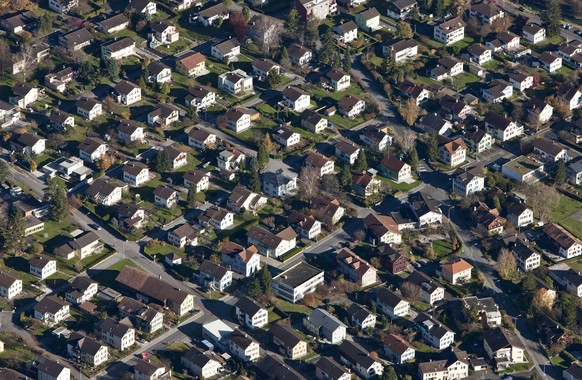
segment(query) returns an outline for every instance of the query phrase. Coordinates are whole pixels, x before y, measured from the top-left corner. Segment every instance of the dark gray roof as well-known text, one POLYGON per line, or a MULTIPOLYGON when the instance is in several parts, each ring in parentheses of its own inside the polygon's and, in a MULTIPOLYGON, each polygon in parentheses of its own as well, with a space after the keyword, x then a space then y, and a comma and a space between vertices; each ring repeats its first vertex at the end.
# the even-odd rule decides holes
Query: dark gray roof
POLYGON ((42 314, 48 313, 55 314, 64 307, 70 305, 69 303, 55 296, 46 296, 34 306, 34 310, 42 314))
POLYGON ((228 269, 216 264, 213 262, 209 260, 204 260, 201 264, 199 268, 200 273, 203 273, 208 275, 212 277, 212 278, 221 279, 228 273, 228 269))
POLYGON ((294 370, 286 364, 281 361, 277 358, 268 354, 267 354, 256 365, 262 376, 260 378, 264 380, 305 380, 306 378, 301 375, 294 370))
MULTIPOLYGON (((33 363, 33 366, 37 368, 38 371, 49 375, 57 378, 67 366, 66 366, 59 362, 51 360, 42 356, 38 356, 33 363)), ((0 378, 5 379, 1 374, 0 373, 0 378)))
POLYGON ((368 316, 372 314, 372 312, 363 306, 359 304, 353 302, 347 310, 347 313, 356 320, 361 322, 365 320, 368 316))
POLYGON ((369 355, 371 354, 357 343, 346 340, 345 339, 339 348, 341 356, 350 363, 355 366, 359 364, 362 368, 368 369, 377 361, 369 355))
POLYGON ((284 272, 284 277, 280 274, 274 278, 274 281, 281 283, 293 288, 298 286, 302 284, 323 272, 323 271, 304 262, 300 262, 299 264, 291 268, 284 272))
POLYGON ((242 296, 235 305, 235 307, 239 309, 244 313, 250 316, 252 316, 256 315, 259 311, 263 309, 262 305, 261 305, 254 300, 246 296, 242 296))
POLYGON ((273 324, 269 331, 270 334, 278 339, 284 343, 284 345, 291 348, 304 341, 299 335, 292 330, 291 326, 280 322, 273 324))
POLYGON ((510 347, 524 348, 516 334, 504 328, 497 328, 484 331, 484 339, 487 343, 492 352, 496 352, 499 350, 510 347))
POLYGON ((320 360, 316 363, 316 367, 318 368, 326 374, 333 380, 338 380, 347 373, 349 373, 349 371, 345 369, 342 365, 336 362, 332 357, 328 357, 322 356, 320 360))

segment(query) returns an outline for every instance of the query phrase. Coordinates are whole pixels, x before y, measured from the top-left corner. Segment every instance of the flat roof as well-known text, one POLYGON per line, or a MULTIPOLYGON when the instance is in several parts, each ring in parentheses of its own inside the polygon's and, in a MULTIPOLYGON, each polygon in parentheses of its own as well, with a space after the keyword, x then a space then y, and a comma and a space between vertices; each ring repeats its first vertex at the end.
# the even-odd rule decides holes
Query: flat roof
POLYGON ((319 275, 323 273, 324 271, 317 268, 304 262, 301 262, 287 270, 279 274, 273 278, 273 280, 290 287, 294 288, 319 275))
POLYGON ((525 175, 534 171, 536 171, 543 167, 543 165, 535 160, 527 156, 520 156, 510 161, 503 165, 503 167, 512 170, 512 171, 521 175, 525 175))

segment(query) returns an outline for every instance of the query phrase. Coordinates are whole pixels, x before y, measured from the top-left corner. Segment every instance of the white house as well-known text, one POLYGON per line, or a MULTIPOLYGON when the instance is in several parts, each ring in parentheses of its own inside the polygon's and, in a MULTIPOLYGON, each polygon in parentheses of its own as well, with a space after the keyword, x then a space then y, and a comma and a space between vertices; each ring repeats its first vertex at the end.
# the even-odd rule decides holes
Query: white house
POLYGON ((310 152, 305 159, 305 163, 306 167, 314 169, 318 171, 320 176, 321 177, 325 175, 334 173, 334 168, 335 166, 334 161, 329 159, 321 154, 317 152, 310 152))
POLYGON ((385 368, 379 360, 374 359, 372 355, 357 343, 347 340, 341 344, 339 349, 340 353, 340 360, 345 364, 352 368, 362 379, 373 379, 381 376, 385 368))
POLYGON ((118 185, 107 179, 99 178, 92 183, 86 191, 86 195, 95 202, 100 203, 106 206, 110 206, 115 204, 121 201, 124 187, 118 185))
POLYGON ((556 71, 562 67, 562 58, 550 52, 546 51, 541 53, 539 57, 539 61, 542 68, 550 73, 552 73, 556 71))
POLYGON ((159 206, 166 208, 171 208, 176 205, 179 198, 179 195, 177 191, 168 186, 163 185, 159 185, 154 191, 154 203, 159 206))
MULTIPOLYGON (((70 12, 74 7, 78 6, 78 0, 49 0, 48 4, 50 9, 60 14, 64 14, 70 12)), ((63 379, 59 379, 57 380, 61 380, 63 379)))
POLYGON ((530 23, 523 27, 522 32, 522 38, 526 41, 535 44, 539 43, 545 40, 546 36, 546 29, 541 26, 537 24, 530 23))
POLYGON ((209 288, 212 290, 222 292, 232 284, 232 271, 229 270, 209 260, 204 260, 200 265, 199 269, 199 273, 198 277, 204 286, 209 288))
POLYGON ((518 72, 513 72, 509 74, 509 82, 513 85, 515 89, 522 92, 529 88, 533 87, 533 75, 526 74, 518 72))
POLYGON ((241 54, 240 45, 237 40, 233 38, 217 44, 211 47, 211 55, 215 58, 220 61, 230 62, 236 60, 237 56, 241 54))
POLYGON ((456 17, 435 26, 433 32, 433 38, 437 41, 442 43, 446 45, 450 45, 456 42, 460 41, 464 39, 464 29, 466 25, 464 21, 460 17, 456 17))
POLYGON ((351 323, 357 326, 359 330, 364 330, 370 328, 374 328, 376 323, 376 315, 366 308, 356 303, 352 303, 347 310, 351 323))
POLYGON ((310 95, 298 88, 293 86, 289 86, 282 91, 283 99, 283 104, 287 107, 296 112, 301 112, 310 107, 310 95))
POLYGON ((301 135, 290 128, 285 126, 281 126, 281 127, 277 129, 273 135, 273 139, 277 142, 282 145, 283 148, 287 148, 300 143, 301 135))
POLYGON ((185 98, 185 105, 188 107, 194 107, 198 110, 202 110, 208 108, 216 103, 216 93, 206 87, 200 86, 194 86, 189 89, 189 93, 185 98))
POLYGON ((582 254, 582 242, 567 231, 562 227, 554 223, 550 223, 545 226, 543 230, 546 235, 555 245, 558 250, 559 254, 567 259, 573 258, 582 254))
POLYGON ((29 273, 44 280, 52 275, 57 272, 56 260, 50 258, 46 256, 40 255, 36 255, 29 260, 29 273))
POLYGON ((141 142, 145 139, 144 128, 141 126, 131 121, 121 121, 117 128, 117 133, 119 141, 130 142, 141 142))
POLYGON ((103 111, 101 103, 94 99, 90 98, 81 98, 76 102, 77 109, 77 113, 81 116, 90 121, 102 115, 103 111))
POLYGON ((0 272, 0 296, 1 296, 9 300, 21 293, 22 289, 22 280, 16 278, 4 272, 0 272))
POLYGON ((167 239, 168 243, 179 248, 183 248, 188 245, 197 245, 197 233, 189 224, 185 223, 177 226, 167 232, 167 239))
POLYGON ((303 324, 310 333, 315 336, 326 340, 333 344, 339 343, 345 339, 347 335, 347 326, 334 316, 329 313, 326 310, 319 308, 313 310, 310 314, 303 319, 303 324))
POLYGON ((395 334, 387 334, 383 341, 383 348, 385 353, 389 358, 392 361, 396 364, 403 364, 408 362, 414 360, 416 351, 414 347, 407 341, 400 336, 395 334))
POLYGON ((378 311, 386 315, 391 319, 402 317, 406 317, 409 313, 410 304, 400 296, 387 288, 382 287, 377 291, 375 299, 375 303, 378 311))
POLYGON ((299 262, 299 263, 277 275, 273 277, 272 284, 273 293, 277 296, 289 302, 295 303, 302 300, 306 294, 314 292, 317 286, 324 283, 324 271, 310 265, 304 262, 299 262))
POLYGON ((268 324, 268 310, 262 306, 254 300, 246 296, 244 296, 239 299, 235 305, 236 314, 239 321, 249 328, 254 329, 260 328, 268 324))
POLYGON ((344 140, 339 140, 335 145, 335 156, 341 161, 350 165, 354 165, 360 152, 360 148, 351 143, 344 140))
POLYGON ((124 351, 135 344, 135 329, 130 325, 118 322, 110 318, 105 318, 96 323, 94 329, 97 336, 103 341, 120 351, 124 351))
POLYGON ((338 109, 339 113, 345 117, 352 118, 356 117, 360 114, 365 110, 366 104, 364 100, 354 95, 348 94, 339 100, 338 105, 338 109))
POLYGON ((140 101, 142 96, 140 87, 132 83, 125 80, 120 80, 114 88, 114 94, 118 102, 128 106, 140 101))
POLYGON ((443 136, 438 136, 439 140, 438 153, 438 160, 443 163, 451 167, 458 166, 466 161, 466 157, 467 147, 462 138, 460 137, 453 139, 443 136))
POLYGON ((89 137, 84 140, 79 146, 79 157, 85 161, 92 163, 94 163, 107 153, 108 149, 107 144, 103 141, 97 138, 93 138, 89 137))
POLYGON ((421 333, 421 335, 426 342, 433 347, 440 350, 444 349, 450 346, 454 343, 454 339, 455 333, 439 321, 425 313, 421 311, 414 321, 421 333))
POLYGON ((353 21, 348 21, 333 28, 333 32, 335 33, 335 36, 339 43, 343 45, 349 43, 358 38, 358 28, 357 24, 353 21))
POLYGON ((244 109, 236 108, 231 108, 226 112, 225 116, 227 123, 227 127, 237 133, 240 133, 247 130, 251 128, 251 117, 249 113, 242 110, 244 109))
POLYGON ((478 167, 473 167, 466 170, 460 170, 456 172, 453 176, 452 181, 452 187, 451 191, 460 195, 467 197, 475 193, 477 193, 485 189, 485 179, 486 177, 482 169, 478 167))
POLYGON ((238 69, 233 71, 224 73, 218 76, 218 87, 222 90, 235 95, 252 92, 253 90, 253 77, 248 75, 242 70, 238 69))
POLYGON ((289 227, 275 234, 259 226, 253 226, 247 233, 248 244, 253 245, 257 248, 258 252, 267 257, 274 257, 276 258, 292 250, 296 247, 296 241, 297 235, 293 229, 289 227))
POLYGON ((114 60, 119 60, 131 56, 135 54, 135 42, 129 37, 124 37, 120 39, 115 39, 107 42, 101 45, 101 53, 103 58, 114 60))
POLYGON ((519 126, 508 118, 498 113, 494 112, 487 112, 484 119, 485 123, 485 127, 488 133, 492 135, 496 140, 503 142, 509 140, 522 135, 524 130, 523 126, 519 126))
POLYGON ((246 333, 239 330, 235 330, 228 338, 229 342, 229 352, 236 358, 245 362, 250 362, 255 361, 260 358, 260 353, 259 342, 255 340, 252 336, 246 333))
POLYGON ((129 162, 123 166, 122 170, 123 174, 123 180, 133 186, 140 186, 149 180, 149 168, 144 164, 138 161, 132 161, 134 162, 129 162))
POLYGON ((215 145, 216 143, 216 135, 195 126, 195 127, 191 129, 188 133, 188 145, 198 150, 203 150, 215 145))
POLYGON ((525 272, 538 268, 540 265, 541 257, 538 253, 528 246, 520 242, 516 242, 516 243, 511 249, 512 254, 515 258, 518 268, 525 272))
POLYGON ((246 277, 250 276, 257 272, 261 268, 260 257, 257 248, 251 245, 247 248, 233 242, 223 242, 220 247, 221 258, 223 263, 233 271, 246 277))
POLYGON ((195 375, 205 378, 210 378, 219 374, 219 370, 223 367, 224 359, 212 351, 202 351, 195 347, 191 347, 186 353, 181 356, 181 364, 195 375))
POLYGON ((210 226, 216 230, 219 231, 225 230, 231 228, 234 224, 234 214, 216 205, 212 205, 201 214, 198 219, 201 225, 205 227, 210 226))
POLYGON ((49 325, 53 325, 61 322, 65 320, 69 317, 69 310, 70 304, 66 302, 55 296, 46 296, 35 305, 33 309, 34 313, 34 318, 41 320, 45 324, 49 325))
POLYGON ((516 202, 511 202, 507 207, 507 218, 514 226, 519 227, 525 226, 533 224, 534 218, 533 214, 533 210, 527 207, 524 203, 516 202))

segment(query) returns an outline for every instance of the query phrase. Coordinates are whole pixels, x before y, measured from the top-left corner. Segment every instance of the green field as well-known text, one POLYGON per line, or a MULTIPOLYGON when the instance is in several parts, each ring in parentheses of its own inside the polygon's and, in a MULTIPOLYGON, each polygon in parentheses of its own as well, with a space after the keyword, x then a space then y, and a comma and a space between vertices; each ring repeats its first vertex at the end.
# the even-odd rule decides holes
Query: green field
POLYGON ((582 221, 572 218, 573 215, 582 210, 582 203, 567 196, 562 196, 559 203, 552 208, 550 215, 551 220, 559 224, 578 238, 582 239, 582 221))

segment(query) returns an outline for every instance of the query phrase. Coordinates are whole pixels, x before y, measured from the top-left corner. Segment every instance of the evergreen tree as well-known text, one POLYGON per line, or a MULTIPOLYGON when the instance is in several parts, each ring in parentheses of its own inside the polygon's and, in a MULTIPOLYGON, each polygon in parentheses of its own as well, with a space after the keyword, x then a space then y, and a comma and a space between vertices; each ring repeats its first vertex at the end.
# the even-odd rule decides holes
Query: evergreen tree
POLYGON ((281 82, 282 78, 281 74, 273 70, 268 73, 267 77, 267 81, 269 85, 270 88, 273 89, 277 87, 281 82))
POLYGON ((444 0, 435 0, 433 4, 432 10, 434 17, 439 18, 442 16, 445 9, 445 7, 444 0))
POLYGON ((263 292, 263 294, 267 295, 271 294, 272 288, 272 277, 268 269, 268 267, 265 263, 261 269, 260 273, 259 278, 260 285, 263 292))
POLYGON ((249 22, 251 18, 251 12, 248 6, 244 6, 242 10, 243 15, 246 21, 249 22))
POLYGON ((49 204, 49 211, 48 215, 50 219, 56 221, 60 222, 64 220, 68 217, 69 209, 69 204, 67 196, 66 189, 61 185, 57 183, 55 190, 51 197, 49 204))
POLYGON ((569 293, 565 291, 561 293, 561 301, 562 321, 565 326, 569 328, 575 327, 577 323, 577 300, 574 296, 569 293))
POLYGON ((418 153, 415 146, 410 151, 409 155, 409 159, 408 162, 411 167, 413 171, 416 171, 419 163, 418 153))
POLYGON ((295 40, 299 38, 300 25, 299 14, 296 9, 292 9, 289 13, 287 18, 285 22, 285 29, 288 35, 291 40, 295 40))
POLYGON ((437 135, 433 133, 429 138, 427 142, 427 152, 426 152, 429 159, 433 162, 437 160, 438 154, 438 142, 437 135))
POLYGON ((382 63, 382 71, 384 75, 390 75, 392 72, 394 68, 394 62, 390 53, 387 57, 385 57, 382 63))
POLYGON ((259 169, 262 170, 264 169, 269 160, 269 152, 268 147, 266 143, 267 142, 263 140, 263 141, 259 143, 257 155, 257 160, 259 169))
POLYGON ((351 170, 349 165, 345 164, 346 165, 343 165, 339 173, 339 178, 338 178, 341 189, 348 189, 351 184, 352 180, 352 175, 351 170))
POLYGON ((248 185, 249 187, 252 191, 256 192, 260 191, 260 181, 259 174, 260 170, 258 161, 256 157, 252 157, 250 163, 249 179, 249 183, 248 185))
POLYGON ((14 251, 18 253, 23 249, 25 241, 24 239, 25 225, 25 221, 23 213, 17 208, 12 206, 8 215, 6 222, 1 231, 2 243, 3 248, 8 251, 14 251))
POLYGON ((327 28, 326 32, 324 35, 321 48, 319 51, 319 60, 322 64, 334 66, 335 61, 339 59, 339 54, 337 50, 337 46, 335 42, 331 28, 327 28))
POLYGON ((387 367, 386 367, 382 375, 381 379, 384 380, 398 380, 398 377, 393 367, 391 366, 387 367))
POLYGON ((555 185, 560 186, 564 184, 566 180, 566 167, 564 159, 560 158, 556 163, 554 170, 553 177, 553 181, 555 185))
POLYGON ((261 294, 261 287, 259 281, 257 277, 254 277, 251 281, 247 287, 246 291, 248 296, 254 299, 260 298, 261 294))
POLYGON ((347 72, 348 72, 351 70, 353 59, 352 53, 351 53, 350 49, 347 49, 346 54, 345 52, 344 58, 342 62, 342 69, 347 72))
POLYGON ((120 67, 118 63, 114 60, 110 59, 106 59, 104 64, 106 75, 113 81, 117 79, 118 79, 120 72, 120 67))
POLYGON ((288 52, 287 48, 284 46, 281 51, 280 58, 280 63, 282 67, 287 68, 287 69, 291 67, 291 61, 288 52))
POLYGON ((189 208, 195 208, 196 206, 196 202, 197 190, 196 185, 192 185, 188 190, 187 195, 187 203, 189 208))
POLYGON ((562 17, 561 12, 559 0, 546 0, 546 4, 545 9, 542 14, 542 22, 546 29, 548 36, 553 36, 560 35, 560 25, 562 17))
POLYGON ((170 157, 168 153, 165 149, 161 149, 157 154, 155 162, 154 170, 159 173, 167 172, 170 171, 171 167, 170 157))
POLYGON ((4 182, 5 182, 8 177, 9 173, 9 169, 7 164, 4 160, 0 160, 0 184, 4 182))
POLYGON ((355 162, 354 170, 357 172, 362 172, 366 171, 368 167, 366 155, 364 149, 360 149, 357 158, 355 162))

